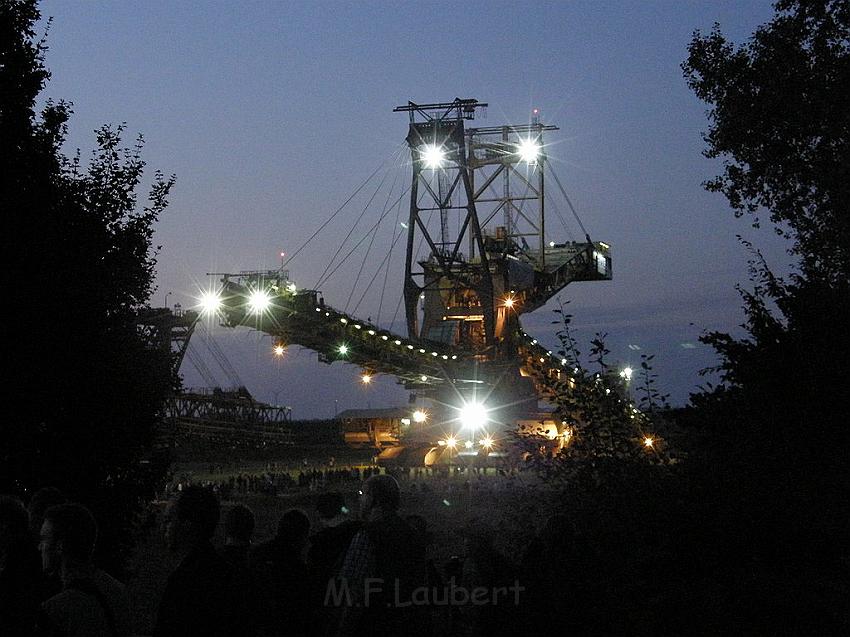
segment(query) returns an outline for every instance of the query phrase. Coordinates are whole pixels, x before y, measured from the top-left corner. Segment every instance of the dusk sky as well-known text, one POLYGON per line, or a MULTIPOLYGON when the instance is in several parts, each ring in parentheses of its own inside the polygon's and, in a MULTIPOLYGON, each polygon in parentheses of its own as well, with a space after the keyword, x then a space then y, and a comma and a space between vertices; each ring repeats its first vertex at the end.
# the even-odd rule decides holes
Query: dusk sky
MULTIPOLYGON (((743 318, 736 282, 746 282, 747 253, 734 236, 740 233, 762 248, 772 266, 785 273, 791 260, 770 228, 752 230, 747 219, 735 219, 722 195, 706 193, 700 183, 718 172, 718 164, 701 157, 706 108, 689 92, 679 67, 694 29, 710 30, 715 20, 738 43, 773 15, 769 1, 718 2, 182 2, 42 2, 42 17, 54 16, 46 63, 54 75, 43 95, 75 104, 66 152, 80 148, 85 159, 94 144, 93 130, 105 123, 127 122, 126 143, 142 132, 150 179, 155 169, 178 175, 170 205, 157 226, 158 288, 151 304, 194 306, 199 290, 212 282, 204 273, 276 268, 281 250, 291 254, 375 171, 399 192, 410 183, 406 115, 391 112, 397 104, 475 98, 491 105, 478 127, 527 122, 532 108, 540 108, 542 121, 561 127, 546 138, 550 159, 592 237, 613 245, 614 281, 571 284, 558 295, 569 302, 584 350, 596 331, 607 332, 613 361, 636 366, 641 353, 655 354, 660 386, 680 405, 702 380, 697 371, 715 362, 713 351, 697 341, 704 329, 735 330, 743 318)), ((408 394, 389 377, 365 390, 358 382, 358 367, 318 364, 315 353, 292 346, 281 361, 271 355, 271 338, 246 329, 215 328, 214 336, 249 389, 259 399, 292 406, 295 419, 331 417, 336 409, 404 405, 408 394)), ((287 266, 297 285, 312 288, 366 204, 377 180, 287 266)), ((354 283, 361 256, 321 286, 327 304, 343 309, 354 283)), ((402 286, 403 250, 396 248, 379 323, 389 328, 402 286)), ((555 349, 554 301, 523 319, 524 329, 555 349)), ((364 277, 368 280, 389 248, 389 236, 379 235, 364 277)), ((357 308, 357 316, 377 318, 378 300, 373 293, 357 308)), ((227 380, 199 341, 192 345, 226 386, 227 380)), ((572 239, 558 221, 548 220, 552 241, 572 239)), ((187 387, 204 383, 187 361, 182 369, 187 387)), ((377 219, 389 191, 377 195, 370 218, 377 219)), ((394 329, 403 332, 401 310, 394 329)))

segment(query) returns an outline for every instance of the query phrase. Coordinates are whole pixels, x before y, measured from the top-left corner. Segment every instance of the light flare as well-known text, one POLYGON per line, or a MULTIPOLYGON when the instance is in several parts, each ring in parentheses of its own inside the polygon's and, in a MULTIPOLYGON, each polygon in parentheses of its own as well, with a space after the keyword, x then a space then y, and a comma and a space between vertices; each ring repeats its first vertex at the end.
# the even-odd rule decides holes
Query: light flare
POLYGON ((475 402, 467 402, 460 409, 459 419, 462 427, 474 431, 483 427, 488 421, 488 410, 481 403, 475 402))
POLYGON ((521 141, 517 148, 517 151, 522 161, 530 164, 536 162, 539 156, 541 148, 539 144, 534 140, 530 139, 526 139, 521 141))
POLYGON ((222 303, 221 296, 216 292, 208 291, 203 293, 199 299, 198 306, 202 313, 206 315, 214 315, 221 309, 222 303))
POLYGON ((434 144, 424 145, 420 152, 422 160, 426 168, 431 169, 436 169, 441 167, 445 158, 446 152, 440 147, 434 144))
POLYGON ((265 290, 254 290, 250 295, 248 299, 248 306, 250 311, 255 314, 260 314, 266 311, 271 306, 271 297, 265 290))

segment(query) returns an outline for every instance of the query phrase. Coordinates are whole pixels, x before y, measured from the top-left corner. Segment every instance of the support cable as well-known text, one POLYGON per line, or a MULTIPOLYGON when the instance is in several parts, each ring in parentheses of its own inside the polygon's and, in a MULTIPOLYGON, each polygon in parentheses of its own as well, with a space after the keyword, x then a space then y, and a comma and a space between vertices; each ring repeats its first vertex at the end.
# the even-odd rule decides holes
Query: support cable
POLYGON ((401 304, 404 298, 403 293, 399 298, 393 317, 389 325, 389 329, 393 329, 394 325, 400 309, 401 304))
MULTIPOLYGON (((320 286, 327 282, 330 278, 347 260, 371 234, 381 222, 388 212, 385 212, 382 216, 352 248, 334 268, 329 273, 326 269, 327 276, 323 276, 316 284, 315 289, 319 289, 320 286)), ((399 197, 399 199, 405 197, 409 188, 409 186, 399 197)))
MULTIPOLYGON (((325 268, 318 281, 312 288, 319 289, 321 284, 327 280, 328 271, 333 265, 336 259, 346 244, 361 220, 365 215, 372 202, 377 195, 386 180, 389 171, 386 171, 378 185, 363 208, 360 214, 353 225, 350 229, 325 268)), ((393 157, 393 160, 398 155, 401 149, 399 148, 393 157)), ((346 258, 352 254, 350 252, 346 258)))
MULTIPOLYGON (((394 247, 395 241, 390 246, 384 274, 384 278, 380 298, 376 322, 380 325, 380 318, 382 314, 382 309, 387 283, 390 266, 390 258, 394 247)), ((400 198, 396 206, 396 215, 393 228, 399 227, 399 220, 401 209, 401 200, 400 198)))
MULTIPOLYGON (((399 171, 397 170, 385 200, 384 207, 379 218, 379 224, 371 234, 371 237, 354 282, 351 286, 347 300, 343 310, 347 312, 350 303, 364 269, 380 227, 381 220, 385 217, 389 209, 389 203, 398 180, 399 171)), ((357 308, 355 307, 352 313, 355 313, 357 308)))
POLYGON ((199 354, 194 351, 194 348, 187 348, 185 356, 200 375, 206 385, 210 388, 217 387, 217 381, 199 354))
MULTIPOLYGON (((417 261, 424 241, 424 234, 421 234, 414 256, 414 261, 417 261)), ((401 303, 404 298, 403 292, 399 299, 392 321, 390 325, 394 325, 400 308, 401 303)), ((425 223, 426 229, 429 228, 434 211, 431 210, 425 223)), ((421 203, 422 197, 424 197, 424 192, 417 205, 421 203)), ((416 334, 414 337, 418 337, 416 334)))
POLYGON ((546 166, 549 166, 549 172, 554 178, 561 193, 567 202, 573 214, 581 229, 584 233, 588 243, 591 243, 590 237, 569 197, 566 193, 556 173, 547 162, 546 166))
POLYGON ((204 324, 199 334, 201 341, 206 347, 224 373, 228 380, 236 388, 244 387, 244 383, 224 353, 212 337, 208 329, 204 324))
MULTIPOLYGON (((371 288, 380 273, 381 269, 383 269, 385 264, 388 264, 393 248, 403 233, 403 228, 396 235, 391 244, 390 249, 376 270, 373 276, 351 313, 356 314, 357 310, 371 288)), ((388 267, 384 270, 388 271, 388 267)), ((381 316, 379 312, 378 317, 381 316)), ((382 298, 383 296, 383 290, 382 292, 382 298)))
POLYGON ((574 234, 568 226, 564 217, 559 207, 556 202, 552 199, 548 197, 548 205, 547 210, 554 209, 555 214, 563 227, 568 237, 571 241, 575 242, 576 238, 574 234))
POLYGON ((389 158, 383 161, 366 179, 332 214, 306 241, 281 264, 281 269, 287 265, 325 228, 375 176, 388 162, 395 158, 399 151, 405 144, 400 144, 399 149, 389 158))

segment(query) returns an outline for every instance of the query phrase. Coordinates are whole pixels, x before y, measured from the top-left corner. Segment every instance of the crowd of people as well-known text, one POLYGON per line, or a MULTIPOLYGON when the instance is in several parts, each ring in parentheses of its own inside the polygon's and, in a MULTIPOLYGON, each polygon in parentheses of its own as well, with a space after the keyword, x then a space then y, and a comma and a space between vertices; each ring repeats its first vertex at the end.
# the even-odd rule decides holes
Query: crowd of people
MULTIPOLYGON (((312 491, 357 484, 366 479, 381 472, 381 468, 376 465, 336 467, 332 465, 321 467, 306 467, 296 470, 269 464, 264 471, 255 471, 241 470, 224 475, 220 466, 210 466, 208 473, 213 476, 200 481, 201 485, 209 488, 225 500, 232 497, 252 494, 275 495, 282 492, 307 490, 312 491)), ((178 476, 174 476, 165 484, 165 496, 181 491, 185 486, 196 482, 189 473, 183 472, 178 476)))
POLYGON ((491 493, 511 489, 521 482, 520 471, 512 469, 455 466, 427 467, 382 467, 375 464, 337 466, 332 462, 326 464, 296 468, 270 463, 260 471, 236 466, 226 468, 221 465, 209 465, 204 478, 198 480, 192 472, 184 471, 167 479, 162 495, 164 500, 191 484, 197 484, 209 488, 223 500, 228 500, 249 495, 273 495, 323 491, 330 489, 347 490, 374 475, 385 473, 392 476, 411 493, 444 492, 451 495, 458 493, 491 493))
MULTIPOLYGON (((520 586, 520 570, 492 547, 492 539, 482 535, 468 538, 466 567, 458 556, 440 564, 426 558, 432 538, 426 519, 419 515, 400 516, 401 488, 396 477, 374 470, 360 476, 359 515, 349 510, 340 491, 326 490, 314 495, 315 525, 305 511, 291 508, 281 515, 273 539, 254 544, 255 514, 242 502, 222 510, 219 494, 207 487, 190 484, 173 493, 161 518, 165 543, 180 562, 169 576, 157 608, 153 636, 282 635, 423 635, 504 634, 515 627, 525 586, 520 586), (223 516, 223 543, 217 547, 212 542, 223 516)), ((127 588, 92 562, 98 527, 87 507, 66 501, 57 489, 46 489, 34 495, 27 508, 16 497, 0 496, 0 596, 0 634, 113 636, 131 635, 127 588)))

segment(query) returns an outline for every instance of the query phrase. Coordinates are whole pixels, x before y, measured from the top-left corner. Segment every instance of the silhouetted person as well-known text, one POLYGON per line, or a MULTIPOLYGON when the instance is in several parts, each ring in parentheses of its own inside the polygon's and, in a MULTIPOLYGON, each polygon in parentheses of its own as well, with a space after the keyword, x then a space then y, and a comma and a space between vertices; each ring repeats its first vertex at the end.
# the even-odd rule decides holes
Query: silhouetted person
MULTIPOLYGON (((433 542, 433 535, 428 529, 428 522, 423 516, 416 514, 407 515, 404 519, 416 533, 427 559, 425 561, 425 585, 429 590, 438 591, 444 590, 445 582, 437 567, 433 558, 427 556, 428 550, 433 542)), ((428 609, 422 620, 426 621, 425 634, 430 635, 441 634, 451 634, 451 607, 432 604, 428 609)))
POLYGON ((354 536, 361 526, 360 521, 351 518, 345 505, 345 498, 337 492, 319 494, 316 503, 320 528, 311 538, 307 561, 310 570, 312 590, 312 607, 316 613, 315 620, 319 634, 323 634, 332 620, 333 614, 324 609, 324 601, 329 582, 339 571, 348 548, 354 536))
POLYGON ((220 554, 234 568, 234 579, 231 594, 236 615, 236 625, 247 635, 255 634, 253 614, 250 610, 249 575, 249 557, 252 538, 255 526, 255 517, 251 509, 241 503, 229 508, 224 517, 224 545, 220 550, 220 554))
MULTIPOLYGON (((359 635, 392 634, 421 635, 426 629, 422 607, 410 605, 413 590, 425 584, 424 548, 416 531, 397 514, 400 503, 400 487, 393 476, 376 474, 369 477, 363 485, 360 505, 364 526, 353 538, 345 557, 340 574, 340 585, 350 594, 350 598, 341 598, 340 618, 337 632, 341 635, 359 635), (409 605, 403 606, 395 601, 409 605)), ((337 603, 328 596, 326 603, 337 603)))
MULTIPOLYGON (((43 487, 35 492, 31 498, 27 507, 30 534, 33 545, 38 550, 40 539, 40 534, 46 510, 51 507, 69 502, 66 497, 57 487, 43 487)), ((63 589, 58 574, 46 575, 42 578, 42 591, 40 597, 40 602, 58 593, 63 589)))
POLYGON ((250 556, 250 592, 254 616, 257 622, 258 634, 263 636, 284 635, 300 636, 308 634, 310 622, 310 592, 308 571, 304 558, 310 527, 309 519, 302 511, 293 509, 284 513, 279 523, 276 536, 271 540, 255 547, 250 556))
POLYGON ((521 610, 529 630, 533 632, 541 630, 557 621, 572 632, 585 632, 590 626, 581 626, 584 613, 592 604, 592 600, 583 598, 587 593, 587 586, 581 583, 581 575, 589 569, 593 570, 597 567, 588 561, 588 555, 578 549, 579 541, 570 518, 562 513, 551 517, 535 538, 528 544, 522 564, 522 582, 528 589, 521 610), (562 612, 566 599, 573 609, 566 613, 562 612))
POLYGON ((227 511, 224 518, 224 545, 219 553, 236 569, 247 568, 250 547, 255 525, 255 517, 251 509, 242 504, 237 504, 227 511))
POLYGON ((339 492, 331 492, 318 495, 316 506, 319 517, 320 529, 311 537, 308 555, 308 563, 313 571, 320 577, 328 578, 341 567, 342 560, 352 539, 361 526, 360 521, 350 517, 345 506, 345 500, 339 492))
POLYGON ((130 621, 128 596, 124 585, 93 565, 92 557, 97 537, 97 525, 90 511, 80 504, 69 503, 53 506, 45 511, 40 537, 42 568, 49 573, 58 573, 62 583, 62 591, 44 602, 39 620, 39 634, 69 637, 122 637, 130 634, 130 621))
POLYGON ((29 520, 29 526, 31 535, 36 546, 41 539, 39 538, 46 510, 51 507, 69 502, 66 497, 57 487, 43 487, 35 492, 30 499, 27 509, 29 520))
MULTIPOLYGON (((433 535, 428 529, 428 525, 427 521, 422 515, 415 514, 405 516, 405 520, 418 536, 418 540, 425 552, 433 542, 433 535)), ((425 582, 428 587, 435 588, 441 588, 444 584, 443 579, 439 572, 433 559, 425 559, 426 575, 425 582)))
POLYGON ((177 637, 214 637, 242 634, 234 623, 238 613, 238 603, 231 598, 234 582, 234 570, 213 548, 211 541, 219 521, 220 505, 214 493, 198 486, 187 486, 170 502, 165 515, 165 538, 169 549, 182 556, 182 560, 169 577, 158 609, 154 635, 158 637, 172 636, 177 637))
POLYGON ((0 495, 0 635, 31 635, 35 627, 35 622, 43 588, 42 583, 42 572, 39 554, 31 539, 27 512, 20 500, 12 496, 0 495))
POLYGON ((482 587, 489 591, 504 590, 504 595, 500 598, 494 593, 487 598, 487 603, 474 608, 476 618, 474 634, 501 635, 514 635, 522 632, 518 619, 519 606, 525 601, 525 587, 519 579, 517 567, 493 546, 491 534, 479 530, 469 535, 466 542, 468 561, 474 570, 477 577, 471 582, 467 582, 467 586, 482 587), (516 586, 522 587, 519 591, 516 586))

